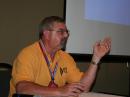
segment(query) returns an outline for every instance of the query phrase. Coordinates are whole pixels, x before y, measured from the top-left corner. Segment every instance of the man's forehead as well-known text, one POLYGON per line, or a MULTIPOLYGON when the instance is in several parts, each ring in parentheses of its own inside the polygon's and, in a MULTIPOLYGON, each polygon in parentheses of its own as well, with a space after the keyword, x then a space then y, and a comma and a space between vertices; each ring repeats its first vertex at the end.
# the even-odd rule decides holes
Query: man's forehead
POLYGON ((65 23, 63 23, 55 22, 53 25, 54 28, 65 29, 66 29, 66 27, 65 23))

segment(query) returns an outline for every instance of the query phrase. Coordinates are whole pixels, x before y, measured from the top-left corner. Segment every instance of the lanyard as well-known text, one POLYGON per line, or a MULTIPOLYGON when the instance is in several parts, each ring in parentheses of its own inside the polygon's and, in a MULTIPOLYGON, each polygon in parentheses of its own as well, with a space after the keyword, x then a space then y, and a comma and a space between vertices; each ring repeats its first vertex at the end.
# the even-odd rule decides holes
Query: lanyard
POLYGON ((46 52, 45 54, 45 50, 46 50, 42 41, 40 39, 39 44, 39 45, 42 51, 44 57, 48 66, 49 71, 51 76, 51 80, 55 80, 54 79, 58 66, 58 64, 57 61, 53 71, 50 67, 50 62, 48 58, 46 52))

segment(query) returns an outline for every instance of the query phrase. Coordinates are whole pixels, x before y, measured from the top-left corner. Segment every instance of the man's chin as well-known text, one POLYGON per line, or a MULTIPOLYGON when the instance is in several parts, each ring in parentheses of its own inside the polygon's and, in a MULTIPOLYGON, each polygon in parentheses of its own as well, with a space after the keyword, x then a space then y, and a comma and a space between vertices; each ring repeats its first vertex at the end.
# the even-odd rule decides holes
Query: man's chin
POLYGON ((66 47, 66 45, 62 45, 61 48, 61 50, 65 51, 66 47))

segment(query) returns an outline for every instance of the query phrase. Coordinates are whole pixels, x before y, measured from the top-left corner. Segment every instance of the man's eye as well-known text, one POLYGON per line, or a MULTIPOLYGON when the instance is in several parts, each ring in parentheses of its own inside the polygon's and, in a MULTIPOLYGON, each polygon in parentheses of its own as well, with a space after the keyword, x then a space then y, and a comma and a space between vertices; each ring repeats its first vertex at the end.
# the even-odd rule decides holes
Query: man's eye
POLYGON ((56 32, 63 33, 67 31, 60 30, 56 32))

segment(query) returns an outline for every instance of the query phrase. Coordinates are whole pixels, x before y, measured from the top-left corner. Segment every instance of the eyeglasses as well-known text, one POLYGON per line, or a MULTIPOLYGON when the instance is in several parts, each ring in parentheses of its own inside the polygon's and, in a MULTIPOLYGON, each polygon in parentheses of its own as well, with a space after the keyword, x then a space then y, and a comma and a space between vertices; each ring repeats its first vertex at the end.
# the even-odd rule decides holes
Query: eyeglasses
POLYGON ((53 29, 49 31, 54 31, 60 34, 64 34, 66 32, 68 35, 70 31, 68 29, 64 29, 54 30, 53 29))

